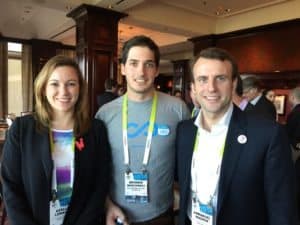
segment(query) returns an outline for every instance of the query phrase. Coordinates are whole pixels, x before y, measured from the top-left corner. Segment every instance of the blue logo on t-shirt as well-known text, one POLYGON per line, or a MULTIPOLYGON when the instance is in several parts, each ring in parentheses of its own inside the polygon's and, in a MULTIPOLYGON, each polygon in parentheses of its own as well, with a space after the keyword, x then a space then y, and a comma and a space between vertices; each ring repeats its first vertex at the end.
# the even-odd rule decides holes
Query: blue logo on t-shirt
MULTIPOLYGON (((132 122, 128 123, 128 138, 135 138, 141 135, 146 136, 147 136, 148 129, 149 125, 149 121, 140 126, 136 123, 132 122)), ((170 133, 170 129, 168 126, 168 125, 163 124, 159 124, 155 123, 154 126, 153 136, 168 136, 170 133)))

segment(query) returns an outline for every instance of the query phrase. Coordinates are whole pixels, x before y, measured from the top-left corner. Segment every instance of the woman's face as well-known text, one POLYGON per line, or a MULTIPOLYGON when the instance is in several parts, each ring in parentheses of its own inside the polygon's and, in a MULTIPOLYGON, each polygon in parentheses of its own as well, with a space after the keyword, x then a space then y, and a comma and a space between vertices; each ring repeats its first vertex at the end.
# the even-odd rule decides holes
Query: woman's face
POLYGON ((274 102, 275 98, 275 92, 271 90, 266 93, 266 97, 269 101, 274 102))
POLYGON ((73 113, 75 105, 78 99, 80 89, 79 85, 79 81, 77 71, 73 67, 69 66, 60 66, 55 69, 50 76, 48 81, 47 81, 45 94, 48 101, 52 108, 54 113, 62 112, 66 113, 70 112, 73 113))

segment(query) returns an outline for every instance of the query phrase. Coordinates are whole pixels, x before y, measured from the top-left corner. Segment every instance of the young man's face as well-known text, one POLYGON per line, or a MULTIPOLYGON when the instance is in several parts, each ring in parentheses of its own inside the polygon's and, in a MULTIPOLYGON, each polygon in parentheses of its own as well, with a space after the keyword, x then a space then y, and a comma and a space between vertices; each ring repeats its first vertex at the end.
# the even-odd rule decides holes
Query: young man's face
POLYGON ((145 95, 152 93, 153 89, 154 80, 156 76, 158 76, 159 71, 157 66, 155 60, 154 52, 147 47, 141 46, 135 46, 130 49, 128 53, 128 57, 126 63, 121 65, 121 71, 124 76, 126 76, 127 84, 127 90, 128 94, 145 95))
POLYGON ((216 118, 221 118, 227 110, 231 103, 233 86, 232 73, 232 67, 229 61, 223 61, 215 59, 200 58, 196 62, 193 68, 194 83, 192 83, 192 89, 195 95, 197 100, 200 104, 204 116, 208 116, 216 118))

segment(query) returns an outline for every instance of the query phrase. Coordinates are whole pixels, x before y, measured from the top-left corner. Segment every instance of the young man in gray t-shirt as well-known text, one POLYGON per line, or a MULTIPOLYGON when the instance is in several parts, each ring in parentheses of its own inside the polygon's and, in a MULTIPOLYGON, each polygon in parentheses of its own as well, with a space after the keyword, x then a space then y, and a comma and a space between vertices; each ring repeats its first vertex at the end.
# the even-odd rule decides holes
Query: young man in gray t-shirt
POLYGON ((126 42, 123 48, 121 70, 127 81, 127 93, 123 96, 105 105, 97 112, 96 117, 103 120, 107 127, 112 151, 113 173, 110 195, 107 201, 107 206, 106 225, 114 225, 117 218, 125 224, 131 223, 136 224, 152 221, 164 221, 163 223, 168 225, 173 223, 172 213, 167 213, 172 210, 173 198, 173 185, 175 154, 175 131, 178 122, 191 116, 184 102, 178 99, 154 90, 154 79, 159 73, 158 67, 159 63, 159 51, 157 46, 150 38, 143 36, 137 36, 126 42))

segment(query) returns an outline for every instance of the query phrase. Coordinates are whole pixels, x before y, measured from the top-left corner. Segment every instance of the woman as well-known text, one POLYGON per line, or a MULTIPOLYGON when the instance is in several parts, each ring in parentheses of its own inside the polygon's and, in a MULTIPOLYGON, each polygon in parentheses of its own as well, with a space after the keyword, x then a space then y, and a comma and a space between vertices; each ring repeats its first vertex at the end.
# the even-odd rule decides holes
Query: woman
POLYGON ((275 100, 275 96, 276 96, 275 92, 271 89, 266 89, 263 91, 263 95, 270 101, 274 104, 275 100))
POLYGON ((63 56, 55 56, 47 62, 34 82, 35 96, 35 113, 16 119, 9 130, 5 144, 1 170, 3 182, 4 199, 9 219, 12 225, 59 225, 63 224, 76 225, 93 225, 100 224, 100 217, 103 212, 105 198, 109 188, 110 170, 110 152, 106 130, 102 122, 98 120, 91 121, 88 110, 86 84, 78 66, 74 61, 63 56))

